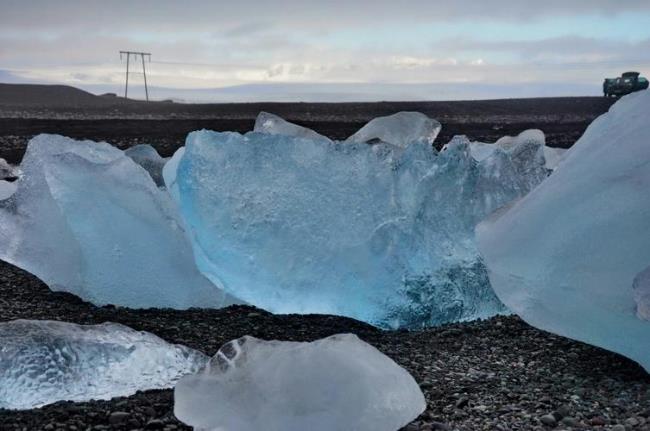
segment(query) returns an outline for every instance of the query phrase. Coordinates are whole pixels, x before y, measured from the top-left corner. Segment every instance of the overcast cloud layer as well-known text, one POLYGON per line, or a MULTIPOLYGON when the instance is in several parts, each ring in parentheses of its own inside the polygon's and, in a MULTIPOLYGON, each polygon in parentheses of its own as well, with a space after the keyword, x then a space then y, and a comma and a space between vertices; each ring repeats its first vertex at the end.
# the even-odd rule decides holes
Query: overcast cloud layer
MULTIPOLYGON (((319 2, 279 0, 274 2, 260 1, 30 1, 0 0, 0 81, 64 83, 96 91, 122 92, 125 63, 119 58, 118 50, 140 50, 152 53, 151 63, 146 63, 154 97, 175 97, 196 100, 342 100, 435 99, 598 94, 602 79, 629 69, 650 72, 650 1, 569 0, 509 1, 337 1, 319 2)), ((137 85, 142 77, 133 74, 130 81, 137 85)))

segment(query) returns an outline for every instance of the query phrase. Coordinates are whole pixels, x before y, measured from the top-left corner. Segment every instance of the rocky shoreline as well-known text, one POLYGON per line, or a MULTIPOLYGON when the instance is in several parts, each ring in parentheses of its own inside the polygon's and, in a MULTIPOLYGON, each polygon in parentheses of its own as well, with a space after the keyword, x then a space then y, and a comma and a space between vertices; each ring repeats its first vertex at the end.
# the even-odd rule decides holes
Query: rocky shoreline
MULTIPOLYGON (((413 374, 426 396, 428 408, 407 430, 528 430, 575 429, 650 430, 650 377, 636 364, 616 354, 534 329, 515 316, 503 316, 483 321, 470 322, 419 331, 381 331, 364 323, 342 317, 319 315, 274 315, 252 307, 235 306, 219 310, 192 309, 183 311, 164 309, 136 310, 111 306, 95 307, 70 294, 52 292, 38 279, 6 263, 0 263, 0 322, 15 319, 53 319, 85 324, 112 321, 154 333, 168 341, 187 345, 211 355, 226 341, 248 334, 262 339, 311 340, 342 332, 353 332, 385 353, 413 374)), ((38 409, 19 411, 0 410, 0 430, 119 430, 152 429, 166 430, 189 429, 173 417, 173 394, 171 390, 141 392, 129 397, 81 403, 61 402, 38 409)))

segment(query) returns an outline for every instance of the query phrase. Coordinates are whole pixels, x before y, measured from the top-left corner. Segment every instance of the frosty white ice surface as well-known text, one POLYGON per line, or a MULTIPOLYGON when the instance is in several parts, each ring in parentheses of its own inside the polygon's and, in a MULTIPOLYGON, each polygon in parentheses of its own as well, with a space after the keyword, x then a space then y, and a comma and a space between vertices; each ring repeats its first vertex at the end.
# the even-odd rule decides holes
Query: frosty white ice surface
POLYGON ((633 283, 634 293, 634 297, 637 307, 637 315, 640 319, 649 320, 650 322, 650 266, 646 268, 636 276, 633 283))
POLYGON ((112 304, 136 307, 162 307, 185 308, 193 306, 219 307, 230 300, 197 270, 191 245, 186 236, 174 203, 166 192, 157 188, 148 174, 121 151, 105 143, 83 142, 52 135, 40 135, 30 141, 22 165, 23 175, 17 182, 18 189, 11 199, 0 202, 0 258, 33 273, 55 290, 68 291, 96 304, 112 304))
POLYGON ((254 132, 264 133, 266 134, 275 135, 292 136, 297 138, 301 138, 326 141, 331 143, 330 139, 310 129, 291 123, 276 115, 264 112, 260 112, 256 119, 254 127, 254 132))
POLYGON ((560 163, 564 158, 568 150, 561 148, 550 147, 544 146, 544 155, 546 163, 545 165, 548 169, 555 170, 560 163))
POLYGON ((410 144, 414 142, 423 142, 432 145, 441 129, 441 125, 438 121, 434 120, 419 112, 400 112, 388 116, 375 118, 369 122, 353 135, 348 138, 346 142, 355 143, 367 143, 384 142, 401 148, 405 148, 410 144))
POLYGON ((243 431, 305 431, 353 430, 358 431, 395 431, 416 418, 426 407, 425 399, 418 385, 409 373, 375 348, 351 334, 340 334, 309 343, 265 341, 247 336, 224 345, 201 373, 184 377, 176 384, 174 414, 182 421, 198 430, 243 431))
POLYGON ((164 182, 162 174, 163 167, 166 163, 167 159, 161 157, 155 149, 151 145, 145 144, 139 144, 125 150, 124 154, 134 160, 139 165, 143 167, 149 174, 158 187, 164 186, 164 182))
MULTIPOLYGON (((404 150, 388 144, 336 143, 254 133, 245 135, 204 131, 189 134, 184 154, 177 163, 176 195, 185 222, 191 230, 199 269, 218 285, 238 298, 276 313, 327 313, 349 316, 380 325, 414 327, 490 316, 505 310, 493 294, 473 241, 475 224, 497 208, 522 195, 547 176, 540 145, 526 144, 507 152, 501 150, 478 164, 470 155, 467 139, 457 138, 439 155, 427 141, 416 141, 404 150)), ((173 171, 166 178, 173 179, 173 171)))
POLYGON ((140 332, 116 323, 107 323, 87 326, 55 321, 18 320, 0 323, 0 408, 15 409, 30 409, 61 400, 84 401, 92 399, 109 399, 113 397, 130 395, 139 390, 155 389, 171 387, 183 375, 197 372, 208 360, 207 356, 184 346, 170 344, 150 333, 140 332))
POLYGON ((527 142, 531 143, 535 146, 540 145, 543 147, 543 153, 545 160, 545 165, 547 169, 554 170, 564 156, 566 149, 554 148, 545 146, 545 135, 541 130, 535 129, 531 129, 521 132, 517 137, 505 136, 499 139, 496 143, 492 144, 477 142, 471 142, 470 149, 472 156, 475 160, 480 161, 488 157, 493 153, 495 149, 500 148, 505 151, 510 151, 525 144, 527 142))
POLYGON ((552 175, 528 195, 477 228, 478 245, 489 269, 492 285, 499 296, 508 307, 534 326, 612 350, 634 359, 650 371, 650 323, 646 318, 648 285, 646 275, 650 257, 650 92, 644 91, 624 97, 605 114, 592 123, 552 175))

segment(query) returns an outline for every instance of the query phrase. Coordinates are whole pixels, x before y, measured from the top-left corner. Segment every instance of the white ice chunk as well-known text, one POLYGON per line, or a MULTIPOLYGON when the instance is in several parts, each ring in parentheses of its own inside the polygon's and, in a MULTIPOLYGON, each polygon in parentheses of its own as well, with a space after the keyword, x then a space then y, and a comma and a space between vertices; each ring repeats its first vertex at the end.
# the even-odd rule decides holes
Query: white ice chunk
POLYGON ((414 142, 422 142, 432 145, 441 129, 441 125, 438 121, 434 120, 419 112, 400 112, 388 116, 375 118, 369 122, 353 135, 348 138, 346 142, 353 143, 369 143, 384 142, 401 148, 405 148, 410 144, 414 142))
POLYGON ((647 270, 650 258, 650 92, 644 91, 621 98, 610 110, 592 123, 552 175, 528 195, 477 228, 478 245, 489 269, 491 283, 499 296, 508 307, 534 326, 611 350, 632 358, 650 371, 650 323, 647 319, 647 270))
POLYGON ((167 159, 161 157, 155 149, 151 145, 145 144, 140 144, 129 148, 123 152, 124 154, 134 160, 139 165, 143 167, 150 175, 157 186, 164 186, 164 182, 162 174, 163 167, 166 163, 167 159))
POLYGON ((150 333, 137 331, 117 323, 108 323, 87 326, 55 321, 17 320, 0 324, 0 408, 11 409, 28 409, 38 407, 61 400, 84 401, 130 395, 139 390, 158 389, 172 387, 179 378, 186 374, 195 373, 207 363, 208 357, 199 352, 181 345, 170 344, 150 333))
POLYGON ((265 341, 247 336, 224 345, 201 373, 182 378, 176 386, 174 412, 177 418, 198 430, 243 431, 320 431, 343 430, 368 431, 395 431, 409 423, 425 410, 426 402, 418 385, 409 373, 375 348, 351 334, 340 334, 309 343, 273 341, 265 341))
POLYGON ((51 135, 40 135, 30 141, 22 165, 23 175, 16 183, 17 189, 11 199, 0 202, 0 258, 33 273, 55 290, 68 291, 96 304, 111 304, 135 307, 162 307, 185 308, 194 306, 218 307, 233 301, 197 271, 192 249, 174 203, 165 191, 159 189, 145 171, 121 151, 105 143, 78 141, 51 135))
POLYGON ((510 151, 515 148, 524 146, 528 143, 537 146, 543 146, 543 154, 545 161, 545 167, 550 170, 554 170, 563 158, 567 149, 548 147, 545 144, 545 135, 541 130, 535 129, 530 129, 522 132, 517 136, 505 136, 499 139, 496 143, 492 144, 480 142, 471 142, 470 149, 472 156, 476 161, 481 161, 490 156, 498 148, 506 151, 510 151))
POLYGON ((276 135, 291 136, 293 137, 331 142, 330 139, 312 130, 289 122, 276 115, 265 112, 260 112, 256 119, 254 127, 254 132, 276 135))
POLYGON ((177 170, 178 201, 184 220, 191 231, 199 269, 213 281, 235 296, 267 310, 282 313, 326 313, 350 316, 380 325, 416 327, 491 316, 505 310, 493 294, 473 241, 475 224, 497 208, 521 196, 548 175, 539 156, 540 148, 529 143, 507 152, 501 150, 479 164, 470 157, 467 139, 458 138, 439 155, 427 141, 415 142, 405 149, 386 144, 335 143, 255 133, 244 135, 203 131, 190 134, 177 170))
POLYGON ((564 158, 568 149, 550 147, 544 146, 544 155, 546 163, 545 166, 551 170, 555 170, 560 163, 564 158))
POLYGON ((470 142, 470 152, 473 158, 477 161, 481 161, 492 155, 495 149, 497 148, 495 144, 479 142, 470 142))

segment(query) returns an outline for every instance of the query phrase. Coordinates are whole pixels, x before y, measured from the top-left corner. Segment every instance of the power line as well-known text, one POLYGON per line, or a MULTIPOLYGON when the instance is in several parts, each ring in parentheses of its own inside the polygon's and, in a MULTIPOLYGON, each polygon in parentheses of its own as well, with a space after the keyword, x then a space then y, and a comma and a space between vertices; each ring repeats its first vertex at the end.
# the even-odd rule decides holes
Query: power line
POLYGON ((142 71, 144 78, 145 90, 146 96, 146 100, 149 101, 148 93, 147 78, 146 79, 145 61, 144 59, 146 55, 151 63, 151 54, 149 53, 142 52, 124 51, 120 51, 120 60, 122 59, 122 55, 126 55, 126 63, 125 96, 124 96, 126 100, 128 93, 129 68, 130 59, 131 55, 140 56, 142 61, 142 71))

